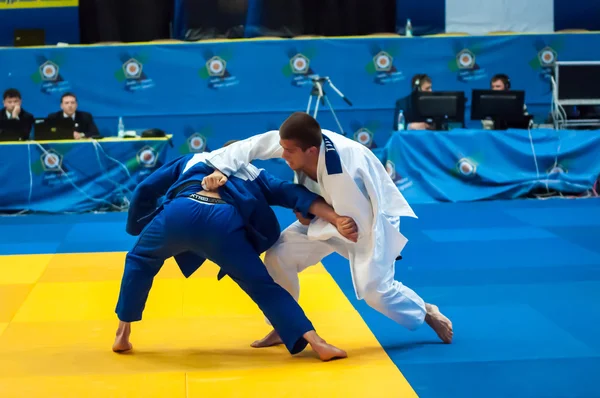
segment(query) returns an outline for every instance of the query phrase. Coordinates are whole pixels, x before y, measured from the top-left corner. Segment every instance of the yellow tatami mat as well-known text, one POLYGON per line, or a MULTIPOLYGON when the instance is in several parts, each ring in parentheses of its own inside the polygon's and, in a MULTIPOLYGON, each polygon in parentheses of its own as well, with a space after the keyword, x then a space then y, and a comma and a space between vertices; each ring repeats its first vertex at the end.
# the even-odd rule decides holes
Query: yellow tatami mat
POLYGON ((133 325, 132 334, 133 352, 121 356, 110 351, 118 321, 114 312, 123 268, 124 253, 78 254, 11 256, 0 257, 0 397, 46 398, 89 397, 335 397, 416 397, 415 393, 334 281, 320 264, 301 274, 301 304, 322 337, 348 351, 349 359, 324 363, 320 362, 310 349, 292 358, 282 346, 255 350, 248 345, 270 331, 256 305, 228 278, 216 281, 217 267, 208 262, 190 279, 183 278, 173 261, 168 261, 155 281, 142 321, 133 325))

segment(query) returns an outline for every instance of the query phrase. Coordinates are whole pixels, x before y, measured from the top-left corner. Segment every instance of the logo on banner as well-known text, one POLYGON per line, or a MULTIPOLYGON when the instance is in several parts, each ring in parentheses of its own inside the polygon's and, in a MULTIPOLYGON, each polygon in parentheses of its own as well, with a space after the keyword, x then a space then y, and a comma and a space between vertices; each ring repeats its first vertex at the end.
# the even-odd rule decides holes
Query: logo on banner
POLYGON ((391 161, 389 160, 387 161, 386 162, 385 167, 388 174, 393 181, 394 180, 396 176, 395 164, 391 161))
POLYGON ((312 48, 306 49, 303 53, 295 49, 295 48, 288 51, 287 56, 289 60, 284 66, 282 71, 285 76, 293 78, 291 82, 293 86, 300 87, 308 84, 312 84, 311 78, 317 75, 313 68, 311 66, 311 60, 316 55, 316 51, 312 48))
POLYGON ((63 157, 60 153, 57 152, 53 149, 51 149, 46 152, 42 153, 40 158, 43 170, 47 172, 62 172, 61 169, 63 157))
POLYGON ((69 179, 76 178, 76 173, 68 170, 64 163, 64 159, 67 153, 72 149, 73 145, 69 144, 62 144, 59 149, 51 148, 47 145, 43 145, 44 150, 40 150, 39 158, 36 158, 31 164, 31 172, 36 175, 41 177, 42 184, 46 186, 50 186, 64 183, 68 183, 69 179))
POLYGON ((377 148, 377 146, 374 139, 376 130, 377 130, 380 124, 379 121, 372 121, 362 124, 356 121, 350 123, 351 131, 354 131, 353 138, 354 140, 371 149, 377 148))
MULTIPOLYGON (((547 83, 551 77, 554 66, 558 59, 558 52, 563 46, 563 39, 557 39, 548 44, 542 40, 536 40, 534 43, 535 55, 529 63, 532 69, 539 71, 539 78, 543 81, 547 83)), ((549 93, 552 89, 552 86, 548 85, 549 93)))
POLYGON ((158 155, 155 149, 149 146, 144 146, 137 154, 137 159, 139 164, 146 168, 150 168, 155 167, 158 160, 158 155))
POLYGON ((464 83, 471 81, 483 79, 487 77, 487 73, 477 62, 477 56, 482 52, 478 46, 474 46, 470 48, 459 46, 461 47, 455 47, 455 55, 449 62, 449 69, 452 71, 457 73, 457 80, 464 83))
POLYGON ((406 79, 402 72, 398 70, 394 64, 395 49, 388 49, 386 52, 378 47, 372 47, 371 52, 372 58, 366 67, 367 73, 374 75, 374 82, 381 85, 395 83, 406 79))
POLYGON ((354 133, 354 140, 369 148, 370 148, 373 143, 373 139, 374 135, 369 129, 363 127, 358 130, 354 133))
POLYGON ((385 167, 388 174, 400 191, 403 191, 409 188, 413 185, 412 181, 406 177, 403 178, 400 174, 397 173, 395 165, 391 160, 386 160, 385 167))
POLYGON ((555 50, 550 47, 545 47, 545 48, 541 50, 538 54, 538 58, 541 66, 545 68, 553 67, 554 66, 557 59, 557 54, 555 50))
POLYGON ((564 174, 568 173, 568 171, 567 167, 564 166, 566 165, 559 164, 555 164, 547 170, 547 174, 549 175, 556 174, 564 174))
POLYGON ((200 153, 205 151, 207 142, 205 137, 198 133, 195 133, 189 137, 187 141, 190 154, 191 153, 200 153))
POLYGON ((120 54, 121 68, 114 73, 118 81, 125 83, 124 89, 131 92, 147 89, 154 87, 154 83, 152 79, 148 77, 147 73, 145 69, 146 57, 144 54, 138 54, 134 56, 127 53, 120 54))
POLYGON ((206 152, 210 152, 210 149, 208 145, 209 139, 212 134, 212 129, 209 125, 200 129, 196 129, 190 125, 184 127, 183 135, 185 138, 185 142, 179 146, 178 151, 182 154, 197 153, 206 152))
POLYGON ((60 67, 64 62, 64 58, 60 56, 51 59, 41 55, 36 57, 36 61, 38 65, 37 71, 32 76, 32 80, 36 83, 41 85, 41 91, 46 94, 56 93, 60 93, 68 91, 71 89, 70 83, 60 74, 60 67))
POLYGON ((477 171, 477 166, 473 160, 468 158, 462 158, 457 162, 456 167, 459 174, 465 177, 473 177, 476 175, 477 171))
POLYGON ((228 62, 232 57, 231 52, 228 52, 217 55, 210 51, 204 52, 205 63, 199 71, 200 77, 208 81, 208 87, 212 89, 217 89, 229 87, 239 84, 239 79, 232 74, 228 67, 228 62))

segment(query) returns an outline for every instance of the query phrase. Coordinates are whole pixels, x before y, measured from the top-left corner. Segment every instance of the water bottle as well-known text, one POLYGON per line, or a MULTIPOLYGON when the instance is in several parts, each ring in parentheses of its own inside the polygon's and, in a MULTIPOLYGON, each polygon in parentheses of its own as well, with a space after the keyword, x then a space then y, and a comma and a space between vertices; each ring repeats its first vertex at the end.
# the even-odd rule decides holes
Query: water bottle
POLYGON ((400 131, 404 131, 405 129, 405 117, 403 113, 403 110, 400 110, 399 112, 397 124, 397 130, 400 131))
POLYGON ((413 37, 413 33, 411 21, 410 19, 407 19, 406 25, 405 32, 406 37, 413 37))
POLYGON ((122 117, 119 117, 118 122, 118 137, 123 138, 125 135, 125 129, 122 117))

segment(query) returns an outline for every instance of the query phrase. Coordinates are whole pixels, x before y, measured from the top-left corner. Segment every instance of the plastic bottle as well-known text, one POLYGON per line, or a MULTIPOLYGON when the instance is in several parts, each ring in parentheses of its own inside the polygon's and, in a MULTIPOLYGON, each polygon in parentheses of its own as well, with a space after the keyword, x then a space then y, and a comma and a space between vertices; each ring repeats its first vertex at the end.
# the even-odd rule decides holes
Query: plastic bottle
POLYGON ((125 135, 125 129, 122 117, 119 117, 118 124, 118 137, 123 138, 125 135))
POLYGON ((405 117, 403 113, 403 110, 400 110, 399 112, 397 124, 397 130, 400 131, 404 131, 406 126, 405 125, 405 117))

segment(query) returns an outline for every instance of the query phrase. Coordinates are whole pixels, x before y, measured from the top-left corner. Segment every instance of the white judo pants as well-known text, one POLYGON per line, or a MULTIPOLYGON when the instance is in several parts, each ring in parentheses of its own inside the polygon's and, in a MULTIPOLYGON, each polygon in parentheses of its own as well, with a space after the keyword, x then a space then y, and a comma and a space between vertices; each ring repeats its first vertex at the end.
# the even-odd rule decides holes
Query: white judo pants
MULTIPOLYGON (((298 274, 307 268, 318 263, 325 257, 334 252, 339 254, 348 259, 348 250, 345 243, 340 239, 334 238, 324 241, 309 240, 307 235, 308 227, 297 221, 283 231, 277 243, 266 252, 265 259, 265 264, 272 278, 298 301, 300 292, 299 279, 298 274)), ((423 324, 426 313, 425 302, 413 291, 393 278, 395 263, 390 264, 391 271, 385 275, 371 277, 369 281, 356 280, 356 288, 365 293, 364 299, 368 305, 411 331, 423 324)), ((391 224, 399 227, 399 217, 390 219, 391 224)))

